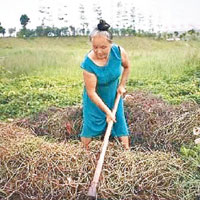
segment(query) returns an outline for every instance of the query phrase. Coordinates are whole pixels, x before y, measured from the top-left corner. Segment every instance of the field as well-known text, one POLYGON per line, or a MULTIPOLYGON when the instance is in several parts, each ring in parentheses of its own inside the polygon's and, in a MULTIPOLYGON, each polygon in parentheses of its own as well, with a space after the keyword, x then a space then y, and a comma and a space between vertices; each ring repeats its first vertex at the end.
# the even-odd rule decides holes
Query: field
MULTIPOLYGON (((79 65, 91 47, 87 37, 67 37, 65 38, 35 38, 29 39, 7 38, 0 38, 0 153, 0 199, 84 199, 94 171, 100 147, 100 141, 94 141, 91 145, 92 151, 88 154, 83 151, 77 136, 81 126, 81 106, 83 86, 82 70, 79 65), (66 137, 66 122, 71 125, 66 137)), ((130 37, 121 38, 114 38, 114 42, 124 47, 128 54, 131 62, 131 74, 127 83, 127 90, 130 95, 125 104, 126 114, 134 142, 131 152, 125 152, 121 146, 112 141, 109 148, 99 189, 100 196, 104 199, 130 199, 175 200, 181 199, 194 200, 200 198, 200 178, 199 174, 200 160, 200 146, 194 144, 193 128, 200 127, 200 41, 183 41, 169 42, 150 38, 130 37), (112 173, 108 173, 112 168, 116 169, 112 173)))
MULTIPOLYGON (((13 118, 27 116, 51 105, 62 106, 80 104, 83 85, 82 72, 79 66, 83 58, 90 48, 90 44, 87 38, 49 38, 29 39, 27 40, 10 38, 0 40, 0 90, 1 94, 0 101, 0 119, 5 120, 9 118, 13 118)), ((125 48, 129 55, 132 70, 127 89, 131 91, 138 89, 145 89, 161 96, 171 103, 177 104, 185 100, 193 100, 200 104, 200 92, 199 88, 200 68, 200 42, 174 42, 158 41, 146 38, 117 38, 113 41, 125 48)))

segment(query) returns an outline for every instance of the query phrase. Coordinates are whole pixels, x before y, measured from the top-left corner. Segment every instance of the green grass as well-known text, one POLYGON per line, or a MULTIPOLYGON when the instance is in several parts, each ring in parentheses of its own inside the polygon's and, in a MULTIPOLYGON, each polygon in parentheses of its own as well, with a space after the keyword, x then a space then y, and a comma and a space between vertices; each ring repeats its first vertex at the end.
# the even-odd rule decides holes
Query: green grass
MULTIPOLYGON (((0 38, 0 120, 6 121, 31 115, 51 106, 55 106, 64 107, 68 105, 76 105, 81 103, 83 87, 84 85, 80 65, 85 55, 91 48, 87 37, 71 37, 69 38, 37 38, 29 39, 7 38, 0 38)), ((195 101, 200 104, 200 42, 196 41, 184 42, 186 41, 169 42, 147 38, 127 37, 115 38, 114 42, 124 47, 128 53, 131 64, 131 74, 126 88, 131 92, 138 89, 143 90, 148 90, 162 97, 170 103, 177 104, 187 100, 195 101)), ((199 158, 200 150, 199 146, 195 145, 189 146, 183 145, 180 150, 181 159, 188 163, 188 173, 184 173, 180 170, 177 171, 177 175, 180 171, 183 175, 180 179, 175 180, 174 184, 184 189, 184 199, 191 199, 199 190, 199 158)), ((32 145, 33 141, 28 144, 32 145)))
MULTIPOLYGON (((9 118, 23 117, 34 113, 53 105, 64 107, 68 105, 80 104, 83 86, 82 70, 80 69, 80 65, 85 55, 90 49, 91 45, 87 37, 70 37, 66 38, 35 38, 31 39, 1 38, 0 41, 0 119, 5 120, 9 118)), ((200 42, 196 41, 191 41, 187 42, 183 41, 171 42, 147 38, 127 37, 113 39, 115 43, 121 45, 128 53, 131 64, 131 73, 127 87, 128 91, 132 91, 136 89, 149 90, 161 96, 168 101, 175 104, 180 103, 185 100, 193 100, 200 104, 200 42)))
POLYGON ((6 77, 10 78, 17 77, 23 75, 29 76, 32 75, 49 77, 56 76, 72 76, 80 74, 79 66, 84 54, 87 50, 85 46, 86 46, 88 42, 82 38, 64 39, 56 38, 58 39, 50 38, 40 38, 38 39, 25 40, 19 39, 6 39, 9 41, 2 43, 0 51, 1 61, 0 65, 6 69, 6 77), (84 46, 81 48, 82 44, 84 46))

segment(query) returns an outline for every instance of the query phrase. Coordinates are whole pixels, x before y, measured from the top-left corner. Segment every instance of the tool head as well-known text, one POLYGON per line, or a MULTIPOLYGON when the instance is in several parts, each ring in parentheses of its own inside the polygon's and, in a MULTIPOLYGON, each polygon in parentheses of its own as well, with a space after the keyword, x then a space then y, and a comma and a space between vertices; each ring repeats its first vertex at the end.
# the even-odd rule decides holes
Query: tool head
POLYGON ((96 186, 95 185, 91 185, 88 192, 88 196, 92 198, 97 199, 96 186))

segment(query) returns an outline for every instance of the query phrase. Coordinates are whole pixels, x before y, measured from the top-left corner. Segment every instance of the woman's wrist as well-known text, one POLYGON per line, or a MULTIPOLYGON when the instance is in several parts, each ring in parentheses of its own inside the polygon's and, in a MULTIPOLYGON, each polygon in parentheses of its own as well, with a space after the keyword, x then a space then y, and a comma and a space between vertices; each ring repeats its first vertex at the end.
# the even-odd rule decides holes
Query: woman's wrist
POLYGON ((121 82, 119 85, 119 87, 124 87, 124 89, 126 84, 121 82))
POLYGON ((110 109, 109 109, 108 110, 107 109, 105 113, 107 114, 105 115, 110 115, 112 113, 110 109))

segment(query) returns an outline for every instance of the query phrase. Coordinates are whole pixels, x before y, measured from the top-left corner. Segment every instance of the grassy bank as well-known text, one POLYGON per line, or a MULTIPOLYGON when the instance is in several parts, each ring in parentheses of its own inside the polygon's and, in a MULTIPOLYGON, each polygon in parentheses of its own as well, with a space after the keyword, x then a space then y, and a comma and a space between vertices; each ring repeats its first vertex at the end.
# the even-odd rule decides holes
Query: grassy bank
MULTIPOLYGON (((91 152, 85 152, 78 138, 82 121, 82 115, 81 106, 74 107, 70 105, 81 105, 83 86, 82 71, 79 66, 84 56, 91 48, 87 38, 81 38, 36 38, 32 39, 0 38, 0 121, 12 121, 19 117, 23 119, 9 123, 0 122, 0 199, 86 199, 88 189, 92 179, 101 147, 101 141, 91 141, 91 152), (56 108, 51 106, 63 107, 56 108)), ((130 131, 131 145, 131 151, 125 151, 117 141, 110 141, 98 189, 98 196, 104 199, 138 199, 189 200, 198 199, 200 195, 199 171, 200 161, 200 147, 194 143, 193 127, 200 127, 200 112, 199 108, 200 98, 200 43, 192 41, 188 42, 179 41, 175 42, 159 41, 148 38, 140 38, 127 37, 123 38, 117 38, 113 41, 125 48, 129 55, 132 70, 127 86, 129 94, 125 101, 125 112, 130 131), (146 92, 140 90, 147 90, 157 95, 146 92), (186 103, 180 105, 184 101, 193 101, 186 103), (176 106, 171 104, 180 104, 176 106)))
MULTIPOLYGON (((0 39, 0 111, 0 119, 3 120, 10 118, 23 117, 39 111, 52 105, 61 106, 80 104, 83 85, 82 72, 79 66, 85 55, 91 49, 90 44, 87 37, 71 38, 39 38, 29 39, 5 38, 0 39)), ((182 41, 174 42, 160 41, 147 38, 142 38, 127 37, 123 38, 115 38, 114 42, 125 48, 128 53, 132 68, 130 78, 127 85, 128 92, 137 89, 147 90, 159 95, 171 103, 178 104, 185 100, 191 100, 200 103, 200 80, 200 43, 192 41, 188 42, 182 41)))

